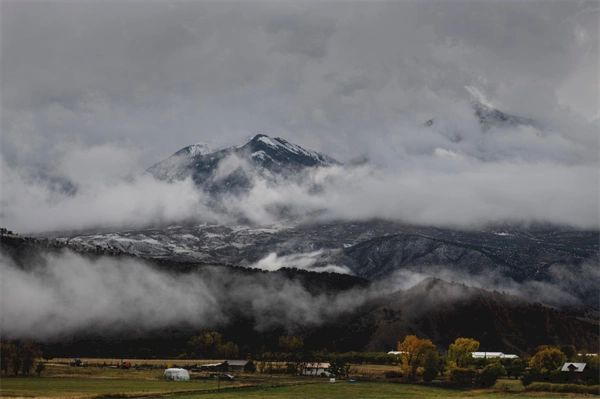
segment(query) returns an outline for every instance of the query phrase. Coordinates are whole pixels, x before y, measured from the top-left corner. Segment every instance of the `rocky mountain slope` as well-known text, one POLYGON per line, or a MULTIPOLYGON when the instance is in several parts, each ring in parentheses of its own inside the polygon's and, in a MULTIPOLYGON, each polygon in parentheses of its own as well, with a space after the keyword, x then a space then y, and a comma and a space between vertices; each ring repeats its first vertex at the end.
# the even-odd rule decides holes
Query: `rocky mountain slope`
MULTIPOLYGON (((66 242, 115 248, 145 257, 154 257, 191 262, 210 262, 253 267, 261 260, 272 254, 283 257, 296 254, 298 259, 307 258, 316 266, 331 264, 348 267, 353 274, 371 280, 386 280, 400 270, 436 275, 442 272, 465 276, 488 276, 492 278, 504 278, 519 283, 535 281, 552 283, 563 272, 584 278, 585 267, 598 264, 599 233, 564 229, 532 228, 500 228, 481 231, 460 231, 408 225, 387 221, 343 222, 313 225, 277 225, 260 227, 242 226, 174 226, 164 229, 82 235, 60 239, 66 242)), ((582 301, 593 304, 597 302, 598 285, 583 281, 572 293, 582 301)), ((289 266, 297 266, 292 262, 289 266)))

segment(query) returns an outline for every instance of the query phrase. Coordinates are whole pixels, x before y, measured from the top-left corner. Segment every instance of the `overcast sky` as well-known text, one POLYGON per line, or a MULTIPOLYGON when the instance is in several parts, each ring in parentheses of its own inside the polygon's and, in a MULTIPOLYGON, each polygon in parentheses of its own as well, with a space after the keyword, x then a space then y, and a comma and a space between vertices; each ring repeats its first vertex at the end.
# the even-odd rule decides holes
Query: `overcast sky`
MULTIPOLYGON (((36 218, 44 218, 44 206, 59 201, 24 181, 23 170, 41 168, 81 184, 111 176, 132 176, 189 144, 211 140, 223 145, 237 144, 249 135, 260 133, 283 137, 300 145, 324 152, 344 162, 362 154, 393 171, 414 171, 422 183, 432 170, 454 170, 464 186, 487 192, 494 189, 477 183, 496 176, 502 183, 501 192, 512 186, 511 177, 520 177, 516 187, 530 188, 533 181, 548 180, 537 192, 552 198, 560 193, 552 184, 564 185, 572 192, 559 199, 561 205, 544 208, 540 220, 560 211, 560 221, 569 220, 570 207, 580 208, 572 224, 582 227, 597 226, 599 5, 597 1, 459 2, 305 2, 300 4, 281 2, 224 3, 206 2, 105 3, 95 2, 4 2, 1 6, 2 155, 4 219, 26 230, 34 222, 17 223, 34 208, 36 218), (473 98, 512 114, 534 118, 540 127, 483 137, 474 125, 468 103, 473 98), (424 131, 420 124, 432 117, 445 123, 432 133, 424 131), (464 132, 461 144, 440 140, 449 130, 464 132), (479 172, 475 179, 463 172, 479 172), (455 159, 451 166, 439 160, 455 159)), ((517 214, 539 211, 526 189, 509 204, 526 203, 517 214)), ((427 189, 414 197, 415 205, 436 191, 427 189)), ((96 195, 103 186, 90 189, 80 205, 96 195)), ((426 222, 452 209, 436 208, 426 222)), ((382 185, 395 185, 387 176, 382 185)), ((140 198, 147 198, 149 191, 141 191, 140 198)), ((490 212, 484 203, 479 212, 490 212)))

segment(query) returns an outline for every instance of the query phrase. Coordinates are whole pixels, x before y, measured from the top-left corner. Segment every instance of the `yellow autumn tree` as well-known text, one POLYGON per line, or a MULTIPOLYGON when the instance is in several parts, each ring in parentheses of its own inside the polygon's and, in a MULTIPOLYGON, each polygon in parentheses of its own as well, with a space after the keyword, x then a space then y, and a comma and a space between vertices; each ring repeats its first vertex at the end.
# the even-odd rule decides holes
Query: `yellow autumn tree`
POLYGON ((435 345, 429 339, 421 339, 414 335, 410 335, 405 337, 404 341, 398 343, 398 351, 400 351, 400 358, 402 362, 402 367, 405 374, 409 379, 414 379, 417 373, 418 367, 422 366, 429 352, 437 352, 435 345))
POLYGON ((479 348, 480 344, 477 340, 469 338, 457 338, 454 343, 450 345, 448 352, 447 360, 449 368, 457 367, 462 368, 466 367, 472 363, 472 352, 476 352, 479 348))
POLYGON ((543 373, 553 371, 557 369, 563 365, 567 360, 566 355, 557 348, 548 347, 536 353, 530 360, 529 365, 531 368, 536 369, 543 373))

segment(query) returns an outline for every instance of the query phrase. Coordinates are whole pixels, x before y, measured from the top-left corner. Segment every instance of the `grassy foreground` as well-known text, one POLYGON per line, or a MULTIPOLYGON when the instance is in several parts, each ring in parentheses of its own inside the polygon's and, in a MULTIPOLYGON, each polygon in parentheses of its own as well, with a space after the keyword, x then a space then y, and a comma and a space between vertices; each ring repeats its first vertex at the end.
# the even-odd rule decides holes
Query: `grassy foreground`
POLYGON ((415 385, 377 382, 358 382, 353 384, 343 381, 333 383, 322 382, 311 384, 277 387, 250 388, 215 392, 207 392, 200 394, 187 394, 170 396, 169 398, 177 399, 206 398, 224 398, 273 399, 278 398, 301 399, 319 399, 323 398, 334 399, 362 398, 367 399, 395 399, 404 398, 409 399, 432 398, 475 399, 524 398, 529 397, 538 399, 543 398, 577 398, 582 396, 564 394, 560 395, 550 394, 533 394, 492 390, 475 390, 465 391, 415 385))
POLYGON ((187 383, 159 380, 109 379, 99 379, 79 377, 66 378, 50 377, 48 378, 3 378, 0 382, 0 393, 2 397, 30 397, 75 398, 109 397, 162 396, 168 394, 199 391, 216 388, 216 384, 206 381, 195 381, 187 383))
POLYGON ((93 367, 77 368, 59 364, 50 365, 42 377, 0 377, 0 397, 64 398, 134 398, 167 397, 171 399, 212 398, 281 398, 300 399, 321 398, 325 399, 368 398, 471 398, 576 398, 589 396, 563 393, 525 392, 520 382, 513 380, 500 380, 493 389, 479 390, 456 390, 427 386, 403 384, 384 381, 372 382, 358 381, 354 383, 339 380, 333 383, 326 379, 307 377, 272 376, 256 374, 239 375, 235 382, 221 381, 218 389, 217 381, 195 379, 185 382, 167 381, 162 378, 162 370, 125 370, 93 367))

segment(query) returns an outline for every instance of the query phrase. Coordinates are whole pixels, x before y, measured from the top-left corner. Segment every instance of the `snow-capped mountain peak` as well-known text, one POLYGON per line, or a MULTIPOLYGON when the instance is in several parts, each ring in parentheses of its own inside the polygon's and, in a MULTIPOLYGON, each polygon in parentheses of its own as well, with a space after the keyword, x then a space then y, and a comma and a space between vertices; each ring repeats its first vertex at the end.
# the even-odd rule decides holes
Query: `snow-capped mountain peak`
MULTIPOLYGON (((243 144, 215 151, 210 151, 216 146, 212 142, 203 142, 186 147, 178 151, 170 157, 150 167, 147 171, 160 180, 179 180, 191 177, 200 186, 212 192, 218 192, 245 189, 251 186, 251 180, 250 175, 259 175, 264 177, 278 175, 289 177, 305 168, 324 167, 339 164, 335 159, 316 151, 305 149, 282 138, 273 138, 263 134, 258 134, 246 140, 243 144), (232 157, 236 157, 244 160, 245 168, 237 167, 223 179, 222 168, 218 179, 215 178, 220 163, 232 157)), ((240 162, 228 163, 233 164, 240 162)))
POLYGON ((307 167, 330 166, 334 164, 339 164, 336 160, 324 154, 312 150, 308 150, 301 147, 282 138, 277 137, 273 138, 263 134, 257 134, 243 145, 236 148, 241 151, 246 151, 250 153, 254 159, 261 159, 263 162, 269 160, 276 163, 293 167, 307 167))

